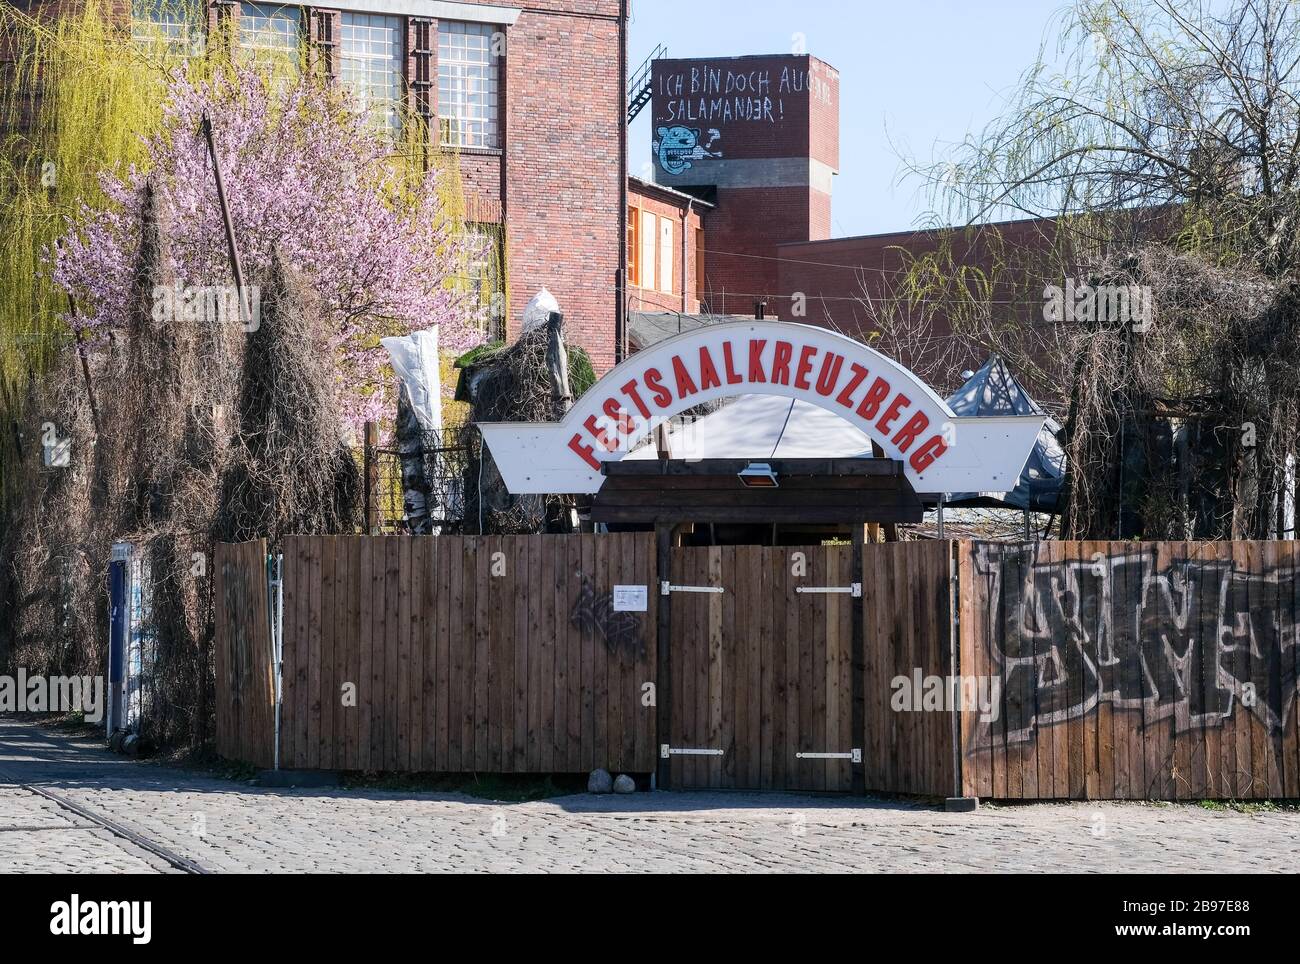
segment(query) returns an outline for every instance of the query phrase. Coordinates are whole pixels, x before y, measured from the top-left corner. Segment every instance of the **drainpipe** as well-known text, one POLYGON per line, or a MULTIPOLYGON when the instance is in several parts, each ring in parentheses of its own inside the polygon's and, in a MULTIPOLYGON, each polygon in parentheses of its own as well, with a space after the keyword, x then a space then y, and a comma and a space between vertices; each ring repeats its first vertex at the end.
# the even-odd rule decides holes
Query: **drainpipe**
POLYGON ((618 170, 619 182, 618 247, 619 255, 616 275, 615 364, 619 363, 627 356, 626 286, 628 255, 626 246, 627 236, 628 184, 627 148, 628 144, 627 117, 627 82, 628 78, 627 43, 628 0, 620 0, 618 29, 619 47, 619 87, 621 98, 618 118, 619 130, 618 170))
POLYGON ((687 272, 687 235, 689 228, 689 219, 693 205, 693 198, 687 200, 687 205, 683 212, 681 250, 682 260, 681 281, 681 310, 683 314, 688 313, 687 272))

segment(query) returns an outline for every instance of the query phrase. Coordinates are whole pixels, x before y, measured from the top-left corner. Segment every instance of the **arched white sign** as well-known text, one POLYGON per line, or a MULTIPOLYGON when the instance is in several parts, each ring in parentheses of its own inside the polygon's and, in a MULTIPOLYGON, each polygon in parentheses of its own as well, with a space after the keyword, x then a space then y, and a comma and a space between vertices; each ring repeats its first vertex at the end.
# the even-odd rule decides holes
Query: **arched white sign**
POLYGON ((506 485, 512 493, 593 493, 602 486, 601 462, 620 459, 661 422, 700 403, 734 395, 765 394, 800 399, 840 415, 879 444, 888 457, 901 461, 916 492, 1004 492, 1014 487, 1045 419, 1041 416, 959 418, 917 375, 863 344, 823 328, 785 322, 742 322, 710 326, 665 340, 630 357, 603 376, 558 423, 478 423, 506 485))

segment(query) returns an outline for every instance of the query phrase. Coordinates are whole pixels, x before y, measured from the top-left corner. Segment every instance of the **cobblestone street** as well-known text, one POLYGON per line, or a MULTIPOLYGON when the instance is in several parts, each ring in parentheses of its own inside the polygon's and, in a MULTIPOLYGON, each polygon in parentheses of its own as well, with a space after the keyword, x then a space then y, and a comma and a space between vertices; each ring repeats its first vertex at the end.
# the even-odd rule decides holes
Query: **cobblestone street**
MULTIPOLYGON (((293 872, 556 871, 1019 871, 1064 872, 1294 871, 1300 864, 1300 814, 1289 812, 1235 813, 1186 805, 1058 804, 982 808, 973 814, 954 814, 898 801, 786 794, 664 793, 611 796, 574 795, 527 803, 499 804, 458 794, 260 788, 120 758, 88 741, 74 740, 24 721, 0 720, 0 770, 5 780, 44 788, 212 871, 293 872)), ((176 869, 155 855, 29 790, 0 782, 0 872, 168 872, 176 869)))

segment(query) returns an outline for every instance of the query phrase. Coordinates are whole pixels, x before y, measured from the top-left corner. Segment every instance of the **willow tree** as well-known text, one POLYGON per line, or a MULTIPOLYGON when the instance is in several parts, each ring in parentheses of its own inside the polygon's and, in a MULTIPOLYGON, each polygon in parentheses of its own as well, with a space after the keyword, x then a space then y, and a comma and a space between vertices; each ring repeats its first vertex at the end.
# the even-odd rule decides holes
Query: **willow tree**
MULTIPOLYGON (((1129 318, 1043 322, 1043 287, 1071 278, 1141 284, 1174 295, 1168 276, 1142 276, 1170 263, 1138 255, 1134 246, 1155 243, 1171 247, 1203 267, 1202 281, 1231 274, 1234 291, 1243 276, 1281 285, 1300 279, 1300 8, 1284 0, 1077 0, 1049 28, 1053 37, 1022 77, 1003 114, 940 158, 911 168, 926 179, 937 220, 972 225, 1005 218, 1034 218, 1042 237, 1018 244, 1021 264, 995 260, 982 266, 976 286, 960 276, 961 260, 941 251, 914 259, 900 272, 905 293, 927 284, 948 299, 958 336, 1056 373, 1068 386, 1067 433, 1091 439, 1088 459, 1070 443, 1066 533, 1086 537, 1125 535, 1266 535, 1276 531, 1296 445, 1295 370, 1300 358, 1272 356, 1296 343, 1295 337, 1262 338, 1260 331, 1296 324, 1285 300, 1256 308, 1266 326, 1189 315, 1214 310, 1215 297, 1155 304, 1155 325, 1129 318), (1223 503, 1210 525, 1171 531, 1142 531, 1079 502, 1086 487, 1077 484, 1079 472, 1118 474, 1133 455, 1124 435, 1147 432, 1165 411, 1239 435, 1246 441, 1229 447, 1217 496, 1223 503), (1041 312, 1006 331, 998 327, 1012 312, 997 305, 999 300, 1041 312), (1136 378, 1146 387, 1141 393, 1126 390, 1136 378)), ((1186 277, 1189 262, 1179 262, 1174 276, 1186 277)), ((983 226, 986 236, 1008 232, 983 226)))

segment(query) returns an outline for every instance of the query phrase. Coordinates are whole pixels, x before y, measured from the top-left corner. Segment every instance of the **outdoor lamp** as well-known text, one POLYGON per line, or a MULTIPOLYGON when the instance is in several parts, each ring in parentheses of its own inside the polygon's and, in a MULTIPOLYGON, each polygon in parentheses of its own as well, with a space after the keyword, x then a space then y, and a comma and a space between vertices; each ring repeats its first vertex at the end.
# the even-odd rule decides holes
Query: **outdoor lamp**
POLYGON ((743 485, 747 487, 766 488, 778 487, 777 476, 768 463, 750 463, 738 473, 738 477, 743 485))

